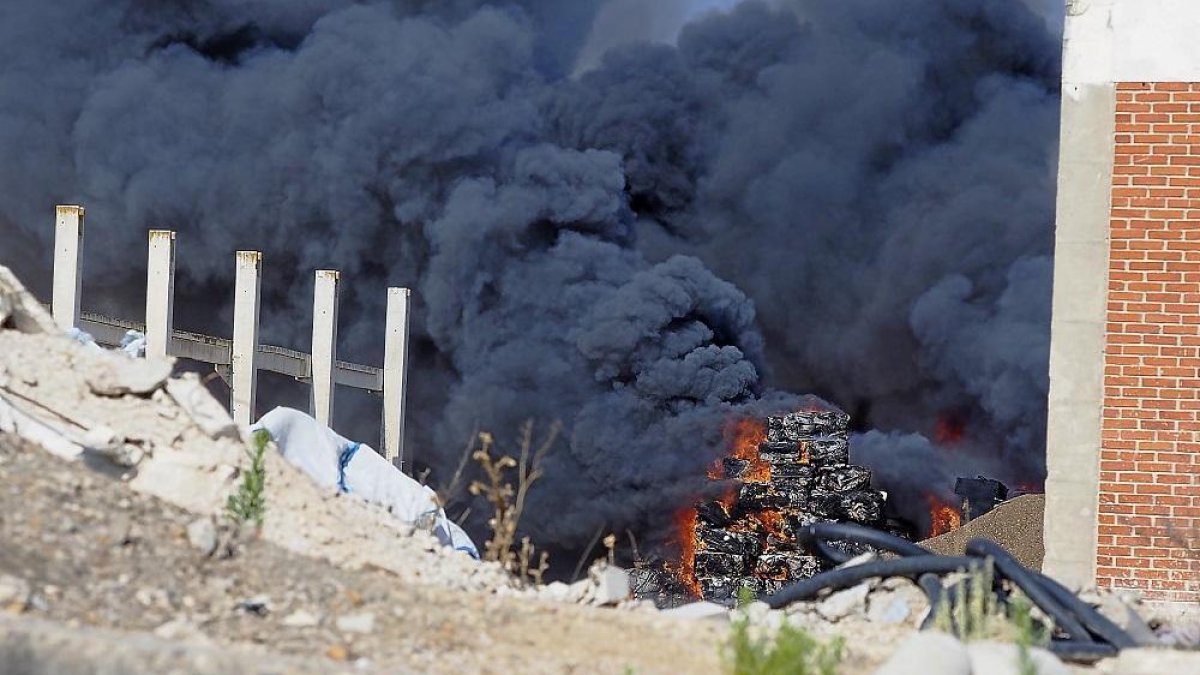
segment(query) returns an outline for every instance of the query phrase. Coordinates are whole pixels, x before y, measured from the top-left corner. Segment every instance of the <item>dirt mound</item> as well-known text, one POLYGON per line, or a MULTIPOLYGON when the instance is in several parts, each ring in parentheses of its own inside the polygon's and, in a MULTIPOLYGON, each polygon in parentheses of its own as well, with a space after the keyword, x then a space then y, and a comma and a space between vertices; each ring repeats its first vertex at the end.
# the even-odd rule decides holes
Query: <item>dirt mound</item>
POLYGON ((1006 501, 990 512, 948 533, 920 542, 925 547, 937 553, 948 555, 962 554, 967 541, 978 538, 989 539, 998 543, 1026 566, 1040 571, 1044 555, 1043 534, 1044 494, 1028 494, 1006 501))

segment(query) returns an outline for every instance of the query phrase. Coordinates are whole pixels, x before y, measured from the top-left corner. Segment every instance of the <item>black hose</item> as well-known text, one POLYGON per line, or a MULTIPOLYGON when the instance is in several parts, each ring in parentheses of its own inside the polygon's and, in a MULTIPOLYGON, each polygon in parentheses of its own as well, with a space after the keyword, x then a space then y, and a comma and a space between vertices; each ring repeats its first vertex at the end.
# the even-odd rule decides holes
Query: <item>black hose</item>
POLYGON ((841 564, 851 559, 851 555, 837 550, 827 544, 828 540, 845 540, 869 545, 879 549, 887 550, 902 556, 932 556, 932 552, 909 541, 881 531, 854 524, 820 522, 801 527, 797 534, 799 540, 802 544, 813 545, 822 556, 837 564, 841 564))
POLYGON ((912 578, 927 573, 944 574, 982 567, 982 560, 966 557, 936 556, 914 557, 875 561, 849 567, 834 569, 788 585, 765 599, 766 603, 773 609, 779 609, 793 602, 812 598, 824 589, 837 590, 849 587, 869 578, 902 576, 912 578))
POLYGON ((1047 649, 1061 660, 1079 663, 1093 663, 1102 659, 1116 656, 1120 650, 1115 645, 1093 642, 1082 642, 1071 640, 1054 640, 1049 643, 1047 649))
POLYGON ((1124 630, 1083 601, 1068 589, 1052 578, 1039 573, 1031 573, 1041 586, 1047 590, 1062 606, 1080 620, 1088 631, 1119 649, 1137 647, 1137 641, 1124 630))
POLYGON ((1084 642, 1091 641, 1091 635, 1076 618, 1057 601, 1051 592, 1041 585, 1031 572, 999 545, 989 540, 981 539, 972 539, 965 547, 968 555, 992 558, 997 572, 1017 585, 1033 603, 1052 618, 1058 628, 1073 639, 1084 642))
POLYGON ((1056 627, 1070 639, 1052 641, 1050 650, 1064 660, 1088 662, 1114 655, 1122 649, 1136 646, 1136 641, 1127 633, 1053 579, 1029 570, 995 542, 979 539, 968 542, 965 557, 939 556, 911 542, 881 531, 846 523, 814 523, 799 529, 798 539, 828 560, 840 565, 853 557, 828 543, 833 540, 864 544, 901 555, 899 559, 875 561, 851 567, 832 570, 787 586, 765 599, 769 606, 777 609, 799 600, 811 599, 824 590, 837 590, 851 586, 869 578, 898 576, 919 577, 918 583, 929 599, 930 611, 921 628, 932 625, 938 604, 953 593, 953 589, 944 589, 937 575, 964 571, 982 566, 982 558, 991 558, 999 577, 1009 579, 1040 609, 1054 621, 1056 627), (1094 636, 1105 642, 1096 642, 1094 636))
MULTIPOLYGON (((930 573, 921 575, 917 582, 925 593, 929 603, 929 610, 921 625, 919 630, 927 630, 935 626, 940 605, 944 603, 948 606, 953 606, 956 598, 956 587, 952 586, 948 588, 944 586, 940 577, 930 573)), ((954 624, 953 616, 950 623, 954 624)))

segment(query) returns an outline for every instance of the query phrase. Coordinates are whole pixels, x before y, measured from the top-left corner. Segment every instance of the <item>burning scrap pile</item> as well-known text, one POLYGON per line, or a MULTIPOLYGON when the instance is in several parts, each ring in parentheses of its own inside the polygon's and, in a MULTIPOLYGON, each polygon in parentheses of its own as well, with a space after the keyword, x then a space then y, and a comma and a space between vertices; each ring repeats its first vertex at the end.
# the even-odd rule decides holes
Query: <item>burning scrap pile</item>
POLYGON ((709 471, 709 479, 728 483, 720 497, 684 510, 678 517, 680 560, 675 564, 648 565, 639 571, 637 590, 642 597, 653 597, 662 604, 698 597, 717 602, 728 602, 745 586, 757 593, 771 593, 792 580, 810 577, 823 569, 820 559, 802 547, 795 536, 800 527, 819 521, 848 522, 877 526, 883 522, 884 494, 870 488, 871 471, 849 463, 848 415, 838 411, 810 410, 757 419, 739 420, 727 429, 732 452, 709 471))

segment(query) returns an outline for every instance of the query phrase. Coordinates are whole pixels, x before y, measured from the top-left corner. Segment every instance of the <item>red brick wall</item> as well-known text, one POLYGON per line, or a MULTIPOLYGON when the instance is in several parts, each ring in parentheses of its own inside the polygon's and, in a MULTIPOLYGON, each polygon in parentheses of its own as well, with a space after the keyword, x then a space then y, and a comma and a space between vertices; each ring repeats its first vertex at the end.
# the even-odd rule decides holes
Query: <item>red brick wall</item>
POLYGON ((1149 598, 1179 601, 1200 600, 1200 274, 1200 84, 1118 83, 1117 95, 1104 379, 1103 429, 1100 468, 1097 579, 1100 586, 1136 588, 1149 598))

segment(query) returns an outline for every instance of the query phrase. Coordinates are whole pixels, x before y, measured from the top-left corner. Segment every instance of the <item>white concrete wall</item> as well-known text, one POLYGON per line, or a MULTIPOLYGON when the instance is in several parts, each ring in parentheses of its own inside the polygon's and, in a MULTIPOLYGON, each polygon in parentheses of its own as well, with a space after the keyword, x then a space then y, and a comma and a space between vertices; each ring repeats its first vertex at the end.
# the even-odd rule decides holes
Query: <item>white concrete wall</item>
POLYGON ((1098 84, 1114 82, 1199 82, 1200 75, 1200 0, 1068 0, 1065 32, 1064 81, 1079 84, 1098 84))

